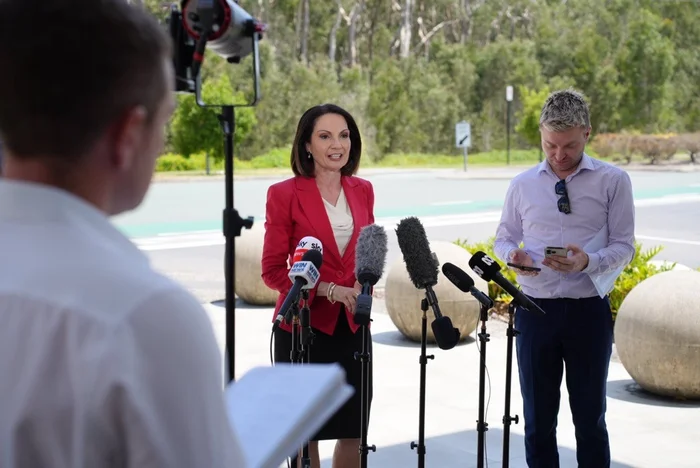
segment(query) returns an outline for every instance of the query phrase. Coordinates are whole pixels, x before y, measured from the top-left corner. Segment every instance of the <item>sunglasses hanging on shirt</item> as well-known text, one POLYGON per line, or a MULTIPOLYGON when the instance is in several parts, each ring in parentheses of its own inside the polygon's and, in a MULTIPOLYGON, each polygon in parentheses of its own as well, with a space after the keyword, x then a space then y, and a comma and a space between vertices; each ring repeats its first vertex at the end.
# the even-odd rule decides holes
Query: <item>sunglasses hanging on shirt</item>
POLYGON ((556 183, 555 188, 555 193, 560 196, 557 202, 559 212, 566 214, 570 214, 571 212, 570 203, 567 190, 566 185, 565 179, 561 179, 556 183))

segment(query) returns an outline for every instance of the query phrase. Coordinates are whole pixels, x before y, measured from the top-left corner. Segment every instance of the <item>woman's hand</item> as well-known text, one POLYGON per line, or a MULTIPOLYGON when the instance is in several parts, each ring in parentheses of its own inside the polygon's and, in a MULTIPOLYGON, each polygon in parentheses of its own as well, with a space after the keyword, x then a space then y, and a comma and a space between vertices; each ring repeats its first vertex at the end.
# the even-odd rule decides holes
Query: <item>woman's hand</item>
POLYGON ((345 286, 336 285, 333 291, 332 300, 340 302, 344 304, 346 309, 352 313, 356 312, 355 311, 356 301, 359 294, 361 290, 359 288, 356 283, 356 288, 345 287, 345 286))

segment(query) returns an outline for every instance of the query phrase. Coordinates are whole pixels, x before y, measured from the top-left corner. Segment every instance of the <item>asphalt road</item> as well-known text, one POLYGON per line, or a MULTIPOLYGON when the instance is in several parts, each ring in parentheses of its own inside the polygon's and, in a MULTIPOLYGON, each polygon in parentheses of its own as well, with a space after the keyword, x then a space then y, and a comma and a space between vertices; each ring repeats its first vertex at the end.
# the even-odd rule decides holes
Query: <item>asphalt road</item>
MULTIPOLYGON (((150 255, 155 267, 180 280, 205 303, 224 297, 223 263, 224 247, 221 232, 221 211, 225 203, 223 178, 205 180, 156 182, 139 210, 115 218, 116 223, 150 255)), ((376 198, 375 213, 377 221, 385 226, 390 239, 388 264, 401 254, 392 229, 403 216, 420 216, 430 241, 453 241, 459 238, 473 242, 485 240, 494 234, 509 180, 524 168, 470 170, 467 174, 453 170, 383 171, 360 174, 374 184, 376 198)), ((664 248, 656 259, 681 263, 692 268, 700 268, 700 172, 660 172, 640 171, 630 173, 635 194, 636 210, 636 237, 646 248, 661 244, 664 248)), ((266 192, 268 186, 284 177, 237 179, 234 184, 234 204, 243 217, 254 216, 257 224, 263 224, 266 192)))

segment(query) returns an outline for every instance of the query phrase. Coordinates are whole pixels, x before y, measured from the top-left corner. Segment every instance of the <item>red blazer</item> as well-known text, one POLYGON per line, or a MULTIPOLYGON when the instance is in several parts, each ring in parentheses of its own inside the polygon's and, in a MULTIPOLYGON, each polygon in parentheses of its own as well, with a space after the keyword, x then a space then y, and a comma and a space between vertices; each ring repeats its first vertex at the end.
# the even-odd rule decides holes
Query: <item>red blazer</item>
MULTIPOLYGON (((267 195, 265 230, 262 258, 262 278, 266 285, 280 293, 276 303, 273 322, 292 284, 288 276, 291 259, 298 243, 304 236, 313 236, 320 240, 323 246, 323 258, 319 282, 333 282, 340 286, 353 287, 356 281, 355 272, 355 250, 360 228, 374 223, 374 198, 373 187, 369 181, 354 176, 342 176, 341 181, 345 196, 354 220, 354 230, 344 254, 340 254, 321 195, 313 178, 295 177, 270 185, 267 195)), ((333 304, 324 297, 316 297, 316 288, 309 291, 310 323, 316 329, 329 335, 334 332, 342 304, 337 301, 333 304)), ((359 327, 353 322, 353 314, 346 311, 348 322, 354 333, 359 327)), ((291 331, 292 327, 283 320, 281 328, 291 331)))

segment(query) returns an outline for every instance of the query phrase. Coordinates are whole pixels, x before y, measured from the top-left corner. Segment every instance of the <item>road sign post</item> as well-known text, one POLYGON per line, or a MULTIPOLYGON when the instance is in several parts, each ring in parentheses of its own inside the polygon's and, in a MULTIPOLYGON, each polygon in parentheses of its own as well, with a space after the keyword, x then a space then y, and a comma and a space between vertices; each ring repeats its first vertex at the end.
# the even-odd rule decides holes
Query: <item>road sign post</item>
POLYGON ((513 99, 513 86, 508 85, 506 88, 507 113, 507 165, 510 165, 510 143, 511 121, 511 106, 513 99))
POLYGON ((471 145, 471 132, 470 123, 465 121, 461 121, 456 124, 455 129, 455 138, 456 148, 463 148, 463 168, 466 173, 467 167, 468 149, 471 145))

